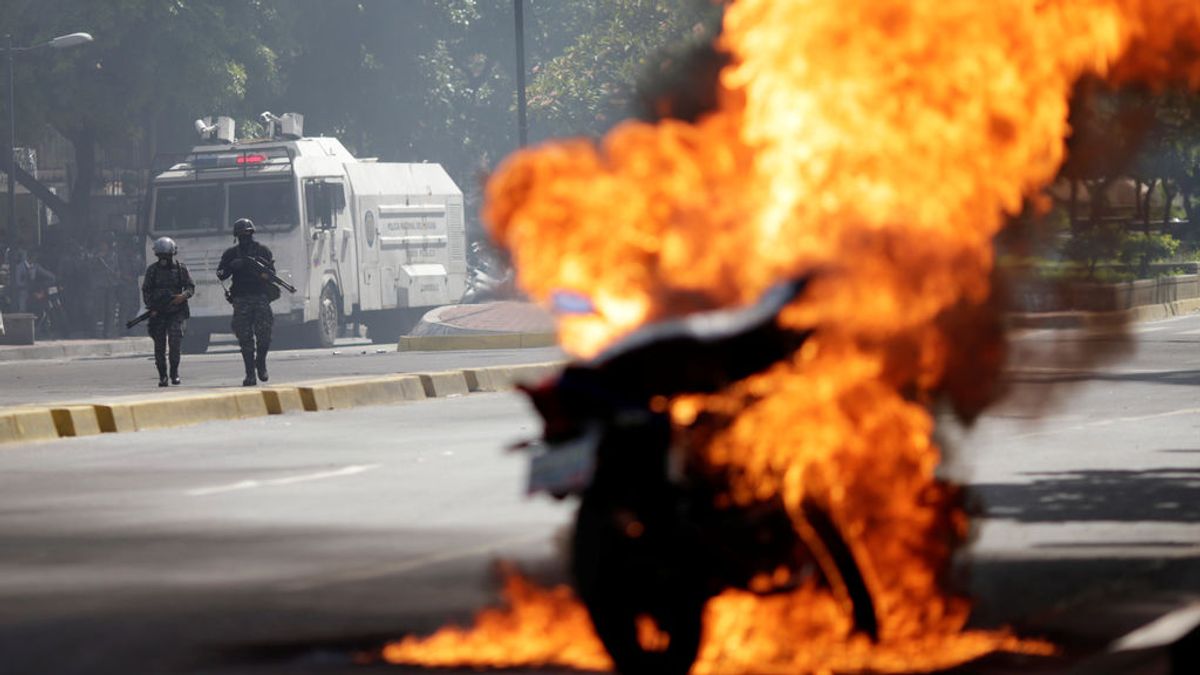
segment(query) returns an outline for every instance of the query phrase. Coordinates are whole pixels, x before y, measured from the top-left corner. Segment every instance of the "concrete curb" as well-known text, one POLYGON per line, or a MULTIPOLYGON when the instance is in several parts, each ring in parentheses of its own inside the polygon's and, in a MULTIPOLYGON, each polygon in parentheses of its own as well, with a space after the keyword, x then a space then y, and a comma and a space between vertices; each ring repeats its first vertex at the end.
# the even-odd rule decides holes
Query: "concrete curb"
POLYGON ((491 392, 511 390, 518 384, 531 384, 545 379, 562 368, 563 362, 549 362, 537 364, 526 364, 510 366, 499 366, 467 369, 463 371, 470 392, 491 392))
POLYGON ((1153 305, 1143 305, 1124 310, 1105 312, 1090 312, 1074 311, 1010 314, 1009 323, 1012 328, 1044 329, 1102 328, 1132 323, 1161 320, 1193 313, 1200 311, 1200 298, 1194 298, 1153 305))
POLYGON ((0 444, 33 442, 104 433, 123 433, 152 429, 185 426, 219 420, 237 420, 303 411, 316 412, 376 405, 386 405, 473 393, 510 390, 518 383, 542 379, 561 369, 563 361, 422 373, 405 373, 371 377, 337 378, 257 388, 233 388, 210 393, 117 399, 103 402, 72 402, 0 409, 0 444))
POLYGON ((555 333, 497 333, 495 334, 476 334, 429 336, 402 336, 397 343, 397 351, 437 351, 528 348, 553 346, 558 343, 555 333))
POLYGON ((419 374, 404 374, 361 378, 328 380, 299 385, 296 387, 304 410, 310 412, 345 409, 373 405, 393 404, 408 401, 422 400, 427 397, 419 374))
POLYGON ((423 374, 419 376, 425 395, 429 397, 437 397, 456 396, 468 394, 470 391, 466 377, 463 371, 444 371, 433 373, 423 374))
POLYGON ((11 442, 52 440, 60 437, 50 408, 15 408, 13 409, 0 409, 0 443, 11 442))
POLYGON ((102 433, 95 407, 86 405, 73 405, 50 409, 59 437, 67 437, 95 435, 102 433))

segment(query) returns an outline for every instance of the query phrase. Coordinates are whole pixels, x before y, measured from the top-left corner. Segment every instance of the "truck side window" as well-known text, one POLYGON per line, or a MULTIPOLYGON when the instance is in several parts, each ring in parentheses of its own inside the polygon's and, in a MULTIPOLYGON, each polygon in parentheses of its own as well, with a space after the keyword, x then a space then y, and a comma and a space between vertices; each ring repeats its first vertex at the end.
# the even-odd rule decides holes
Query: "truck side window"
POLYGON ((344 185, 340 183, 329 183, 325 185, 329 189, 331 197, 330 200, 333 211, 342 211, 346 205, 346 201, 344 185))
POLYGON ((333 220, 332 215, 332 206, 326 184, 308 180, 305 185, 305 201, 306 221, 311 229, 327 229, 332 227, 333 220))
POLYGON ((309 227, 313 229, 330 229, 335 226, 334 214, 344 209, 346 205, 344 186, 340 183, 330 183, 314 181, 308 181, 305 185, 305 191, 306 217, 309 227))

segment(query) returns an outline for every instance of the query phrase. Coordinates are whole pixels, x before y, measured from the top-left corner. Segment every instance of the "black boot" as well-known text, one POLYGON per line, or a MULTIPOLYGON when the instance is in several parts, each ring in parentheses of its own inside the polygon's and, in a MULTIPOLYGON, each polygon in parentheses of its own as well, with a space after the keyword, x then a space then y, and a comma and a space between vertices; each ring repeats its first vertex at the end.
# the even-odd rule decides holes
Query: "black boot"
POLYGON ((181 380, 179 376, 179 359, 173 359, 170 364, 169 374, 170 378, 170 383, 173 385, 181 385, 181 380))
POLYGON ((243 382, 243 386, 252 386, 256 385, 255 363, 254 354, 243 352, 243 357, 245 372, 245 378, 243 382))
POLYGON ((159 376, 159 387, 168 387, 168 378, 166 365, 163 363, 156 363, 157 368, 159 376))
POLYGON ((269 377, 266 365, 266 360, 268 352, 268 344, 259 344, 258 351, 255 362, 258 379, 263 382, 267 382, 269 377))

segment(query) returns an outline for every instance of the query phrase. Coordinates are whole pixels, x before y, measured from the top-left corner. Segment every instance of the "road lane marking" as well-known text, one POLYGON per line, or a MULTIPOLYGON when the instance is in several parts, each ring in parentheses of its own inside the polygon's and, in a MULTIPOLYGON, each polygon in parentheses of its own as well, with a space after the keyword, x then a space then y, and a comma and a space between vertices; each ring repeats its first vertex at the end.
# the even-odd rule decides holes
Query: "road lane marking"
POLYGON ((278 585, 284 591, 306 591, 321 587, 363 581, 380 577, 404 574, 424 567, 491 554, 500 549, 526 545, 539 541, 545 541, 554 537, 544 532, 533 534, 525 534, 470 547, 432 553, 391 564, 348 570, 322 577, 289 581, 278 585))
POLYGON ((1118 417, 1065 427, 1021 434, 1009 437, 1014 440, 1051 435, 1066 432, 1078 431, 1130 422, 1139 422, 1183 415, 1200 414, 1200 408, 1194 407, 1159 413, 1138 416, 1118 417))
POLYGON ((1004 374, 1019 375, 1046 374, 1051 375, 1090 375, 1094 376, 1115 375, 1151 375, 1166 374, 1177 372, 1176 370, 1151 371, 1131 369, 1124 369, 1118 368, 1103 370, 1092 368, 1077 368, 1046 366, 1016 366, 1006 370, 1004 374))
POLYGON ((245 480, 230 484, 194 489, 187 492, 188 496, 204 496, 254 488, 287 485, 353 475, 380 468, 382 464, 372 464, 368 465, 351 465, 336 470, 274 479, 252 480, 245 480))
POLYGON ((1109 652, 1147 649, 1169 645, 1179 640, 1200 624, 1200 603, 1195 603, 1171 612, 1127 634, 1111 645, 1109 652))

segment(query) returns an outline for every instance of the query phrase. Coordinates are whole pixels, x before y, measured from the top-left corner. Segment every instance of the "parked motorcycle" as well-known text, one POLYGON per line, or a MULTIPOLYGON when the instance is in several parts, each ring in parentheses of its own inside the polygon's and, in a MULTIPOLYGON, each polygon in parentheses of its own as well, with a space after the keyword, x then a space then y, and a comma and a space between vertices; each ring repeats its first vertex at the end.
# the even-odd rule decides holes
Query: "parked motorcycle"
POLYGON ((67 316, 58 286, 52 283, 30 291, 27 310, 35 316, 35 335, 42 339, 48 338, 55 339, 66 338, 69 331, 67 316))
POLYGON ((516 294, 514 273, 512 267, 504 261, 492 250, 482 242, 476 241, 470 245, 468 252, 468 271, 466 281, 466 289, 460 301, 465 304, 514 298, 516 294))
MULTIPOLYGON (((545 423, 541 439, 526 445, 531 454, 528 490, 558 496, 581 495, 572 544, 572 572, 577 593, 587 608, 597 633, 621 673, 683 674, 691 668, 700 644, 703 609, 708 600, 730 587, 764 594, 790 591, 814 575, 828 585, 852 618, 856 630, 876 640, 878 628, 873 601, 856 558, 825 506, 809 497, 794 514, 777 498, 746 505, 719 505, 716 497, 727 489, 727 477, 678 444, 695 430, 674 428, 663 398, 688 393, 714 392, 788 357, 809 335, 778 326, 776 315, 806 287, 803 280, 777 286, 747 309, 705 313, 641 329, 591 361, 571 364, 553 381, 524 389, 545 423)), ((696 424, 712 426, 721 422, 710 417, 696 424)))

